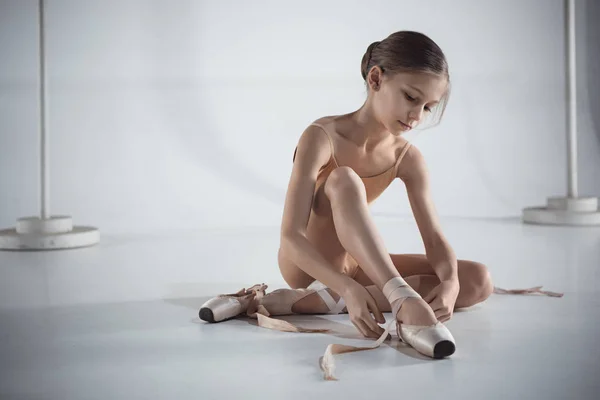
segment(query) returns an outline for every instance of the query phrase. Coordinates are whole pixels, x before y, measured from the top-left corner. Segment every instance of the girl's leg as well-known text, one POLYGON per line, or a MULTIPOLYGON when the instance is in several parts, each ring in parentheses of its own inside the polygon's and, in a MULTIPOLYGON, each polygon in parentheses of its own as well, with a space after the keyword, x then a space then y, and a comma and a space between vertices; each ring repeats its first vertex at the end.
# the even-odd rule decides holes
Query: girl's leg
MULTIPOLYGON (((382 285, 392 277, 400 275, 417 292, 424 298, 440 281, 424 255, 388 254, 382 240, 369 214, 364 187, 359 177, 349 168, 341 167, 332 172, 325 186, 325 193, 330 203, 338 238, 344 247, 359 263, 361 267, 353 279, 364 285, 374 298, 382 313, 391 311, 389 303, 381 291, 382 285)), ((485 300, 494 289, 487 268, 482 264, 464 260, 458 260, 458 275, 461 287, 456 305, 457 308, 468 307, 485 300)), ((318 294, 314 293, 297 301, 291 308, 294 313, 309 314, 321 314, 329 311, 327 306, 318 294)), ((418 309, 425 303, 419 299, 407 299, 403 306, 405 314, 417 315, 424 312, 418 309)), ((399 314, 407 323, 411 323, 411 316, 399 314)), ((337 301, 339 296, 328 288, 331 296, 337 301)), ((283 296, 279 293, 274 296, 283 296)))
MULTIPOLYGON (((460 289, 455 308, 462 308, 469 307, 486 300, 492 294, 494 287, 489 272, 486 266, 480 263, 466 260, 458 260, 458 276, 460 285, 460 289)), ((411 254, 391 254, 390 256, 396 268, 400 274, 410 285, 415 290, 423 297, 426 297, 429 292, 440 283, 440 282, 425 255, 411 254)), ((356 281, 367 287, 374 284, 365 273, 360 268, 354 277, 356 281)))
MULTIPOLYGON (((292 308, 293 312, 299 314, 323 314, 328 313, 329 310, 327 306, 321 298, 319 294, 314 293, 301 299, 294 304, 292 308)), ((373 297, 377 304, 377 305, 381 312, 391 312, 391 306, 381 291, 376 285, 372 285, 365 287, 373 297)), ((338 297, 331 289, 327 289, 329 293, 337 302, 338 297)), ((410 284, 410 278, 405 280, 410 284)), ((343 313, 348 312, 344 308, 343 313)), ((296 289, 288 289, 291 290, 298 290, 296 289)))
MULTIPOLYGON (((401 277, 390 256, 370 214, 364 185, 361 179, 351 168, 341 167, 334 170, 327 179, 324 189, 325 194, 330 203, 335 227, 339 241, 345 249, 359 264, 364 272, 380 291, 391 278, 401 277)), ((409 298, 404 301, 396 317, 405 324, 426 326, 434 324, 437 320, 431 308, 420 298, 409 298)))
MULTIPOLYGON (((369 213, 364 184, 352 169, 345 167, 339 167, 331 173, 322 189, 317 193, 319 206, 322 210, 330 209, 335 227, 332 231, 346 251, 361 265, 361 272, 371 271, 371 275, 365 275, 369 282, 367 289, 373 296, 382 312, 391 311, 389 303, 381 293, 382 286, 390 279, 400 275, 384 245, 382 239, 377 231, 369 213), (372 283, 377 279, 377 284, 372 283)), ((410 298, 403 303, 402 312, 398 314, 406 324, 429 325, 435 322, 435 316, 428 305, 421 299, 410 298)), ((299 299, 287 309, 291 313, 313 314, 327 313, 329 309, 319 294, 314 293, 299 299)), ((310 284, 312 278, 301 272, 293 265, 289 265, 280 252, 278 260, 285 278, 292 287, 302 288, 310 284)), ((268 304, 277 312, 283 310, 276 307, 277 302, 291 298, 294 288, 288 291, 268 294, 269 300, 268 304)), ((327 291, 336 303, 340 296, 328 288, 327 291)), ((408 285, 415 284, 419 281, 408 279, 408 285)))
MULTIPOLYGON (((466 308, 484 301, 491 295, 494 287, 486 267, 480 263, 464 260, 458 260, 458 276, 460 284, 460 289, 455 308, 466 308)), ((433 269, 424 255, 391 254, 390 256, 397 270, 409 285, 423 297, 426 297, 429 292, 440 283, 433 269)), ((294 304, 293 311, 300 314, 326 313, 328 308, 317 293, 305 297, 294 304)), ((380 291, 361 268, 353 278, 367 288, 376 301, 379 308, 382 312, 391 312, 390 305, 380 291)), ((336 294, 329 290, 330 294, 337 300, 336 294)))

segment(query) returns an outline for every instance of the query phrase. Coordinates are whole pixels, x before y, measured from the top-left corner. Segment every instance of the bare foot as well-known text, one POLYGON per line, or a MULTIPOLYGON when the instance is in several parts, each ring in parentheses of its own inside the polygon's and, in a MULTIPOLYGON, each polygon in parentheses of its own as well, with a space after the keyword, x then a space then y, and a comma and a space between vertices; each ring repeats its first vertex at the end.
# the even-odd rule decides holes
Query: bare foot
POLYGON ((428 326, 436 323, 437 319, 431 307, 421 298, 406 298, 404 301, 396 317, 399 322, 403 324, 410 325, 428 326))

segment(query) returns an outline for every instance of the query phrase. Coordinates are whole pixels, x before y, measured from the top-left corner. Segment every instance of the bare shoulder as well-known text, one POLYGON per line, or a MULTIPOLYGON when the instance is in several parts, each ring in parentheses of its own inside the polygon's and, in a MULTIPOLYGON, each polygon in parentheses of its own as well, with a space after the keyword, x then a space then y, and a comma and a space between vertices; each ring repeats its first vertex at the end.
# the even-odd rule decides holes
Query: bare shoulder
POLYGON ((294 157, 294 163, 298 165, 301 168, 307 168, 313 170, 326 164, 329 160, 331 156, 331 149, 329 140, 326 134, 322 128, 318 126, 321 122, 314 122, 318 125, 309 125, 302 133, 299 138, 294 157))
POLYGON ((287 189, 281 228, 283 235, 305 234, 313 201, 314 192, 319 172, 323 166, 329 162, 331 155, 331 151, 328 139, 325 132, 318 126, 311 125, 306 128, 299 138, 294 157, 291 175, 287 189))
POLYGON ((315 120, 312 124, 315 124, 310 127, 317 127, 317 129, 321 129, 327 132, 331 136, 339 136, 340 120, 345 115, 332 115, 330 116, 324 116, 315 120))
POLYGON ((410 146, 406 152, 398 167, 397 173, 397 177, 406 183, 418 184, 427 182, 428 176, 428 172, 425 158, 420 150, 414 145, 408 145, 410 146))
POLYGON ((329 124, 335 121, 336 118, 338 118, 338 116, 322 116, 314 121, 313 123, 315 124, 319 124, 324 125, 329 124))

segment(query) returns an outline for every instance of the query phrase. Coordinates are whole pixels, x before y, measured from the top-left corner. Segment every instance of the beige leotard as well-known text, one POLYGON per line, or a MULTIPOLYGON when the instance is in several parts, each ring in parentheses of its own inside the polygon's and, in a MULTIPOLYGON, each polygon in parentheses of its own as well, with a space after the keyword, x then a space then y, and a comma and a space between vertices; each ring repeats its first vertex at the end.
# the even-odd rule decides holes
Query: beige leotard
MULTIPOLYGON (((358 269, 358 264, 346 251, 340 243, 335 230, 331 208, 329 201, 324 192, 324 184, 331 172, 339 166, 335 156, 334 146, 331 134, 332 124, 327 121, 325 124, 315 123, 310 125, 319 127, 328 137, 331 149, 331 156, 327 164, 322 167, 318 174, 315 187, 315 192, 307 229, 307 238, 325 258, 333 264, 336 268, 353 277, 358 269)), ((383 193, 396 177, 399 164, 410 147, 409 141, 403 147, 393 166, 378 174, 370 176, 360 176, 365 186, 367 197, 367 201, 370 205, 383 193)), ((297 153, 294 152, 294 160, 297 153)))

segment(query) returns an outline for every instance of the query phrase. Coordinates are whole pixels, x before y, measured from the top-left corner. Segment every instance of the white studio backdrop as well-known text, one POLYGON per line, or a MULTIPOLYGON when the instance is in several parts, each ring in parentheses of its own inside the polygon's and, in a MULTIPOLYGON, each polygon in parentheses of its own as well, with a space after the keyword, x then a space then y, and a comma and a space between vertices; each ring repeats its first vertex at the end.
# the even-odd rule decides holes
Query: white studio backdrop
MULTIPOLYGON (((564 9, 562 0, 492 1, 303 1, 241 1, 48 0, 46 29, 52 214, 69 214, 76 223, 97 225, 102 232, 279 225, 295 145, 303 129, 318 117, 352 111, 361 106, 366 94, 360 72, 360 59, 370 43, 398 30, 416 30, 426 33, 442 47, 449 60, 453 91, 442 125, 418 133, 414 141, 428 159, 436 207, 442 216, 499 218, 520 216, 523 207, 544 203, 547 195, 564 195, 566 184, 564 9)), ((0 227, 13 226, 17 217, 36 214, 39 208, 37 1, 0 0, 0 227)), ((579 184, 581 195, 600 195, 599 59, 597 18, 600 10, 593 0, 577 1, 578 28, 579 184)), ((410 216, 410 209, 402 186, 398 181, 373 207, 378 216, 410 216)))

